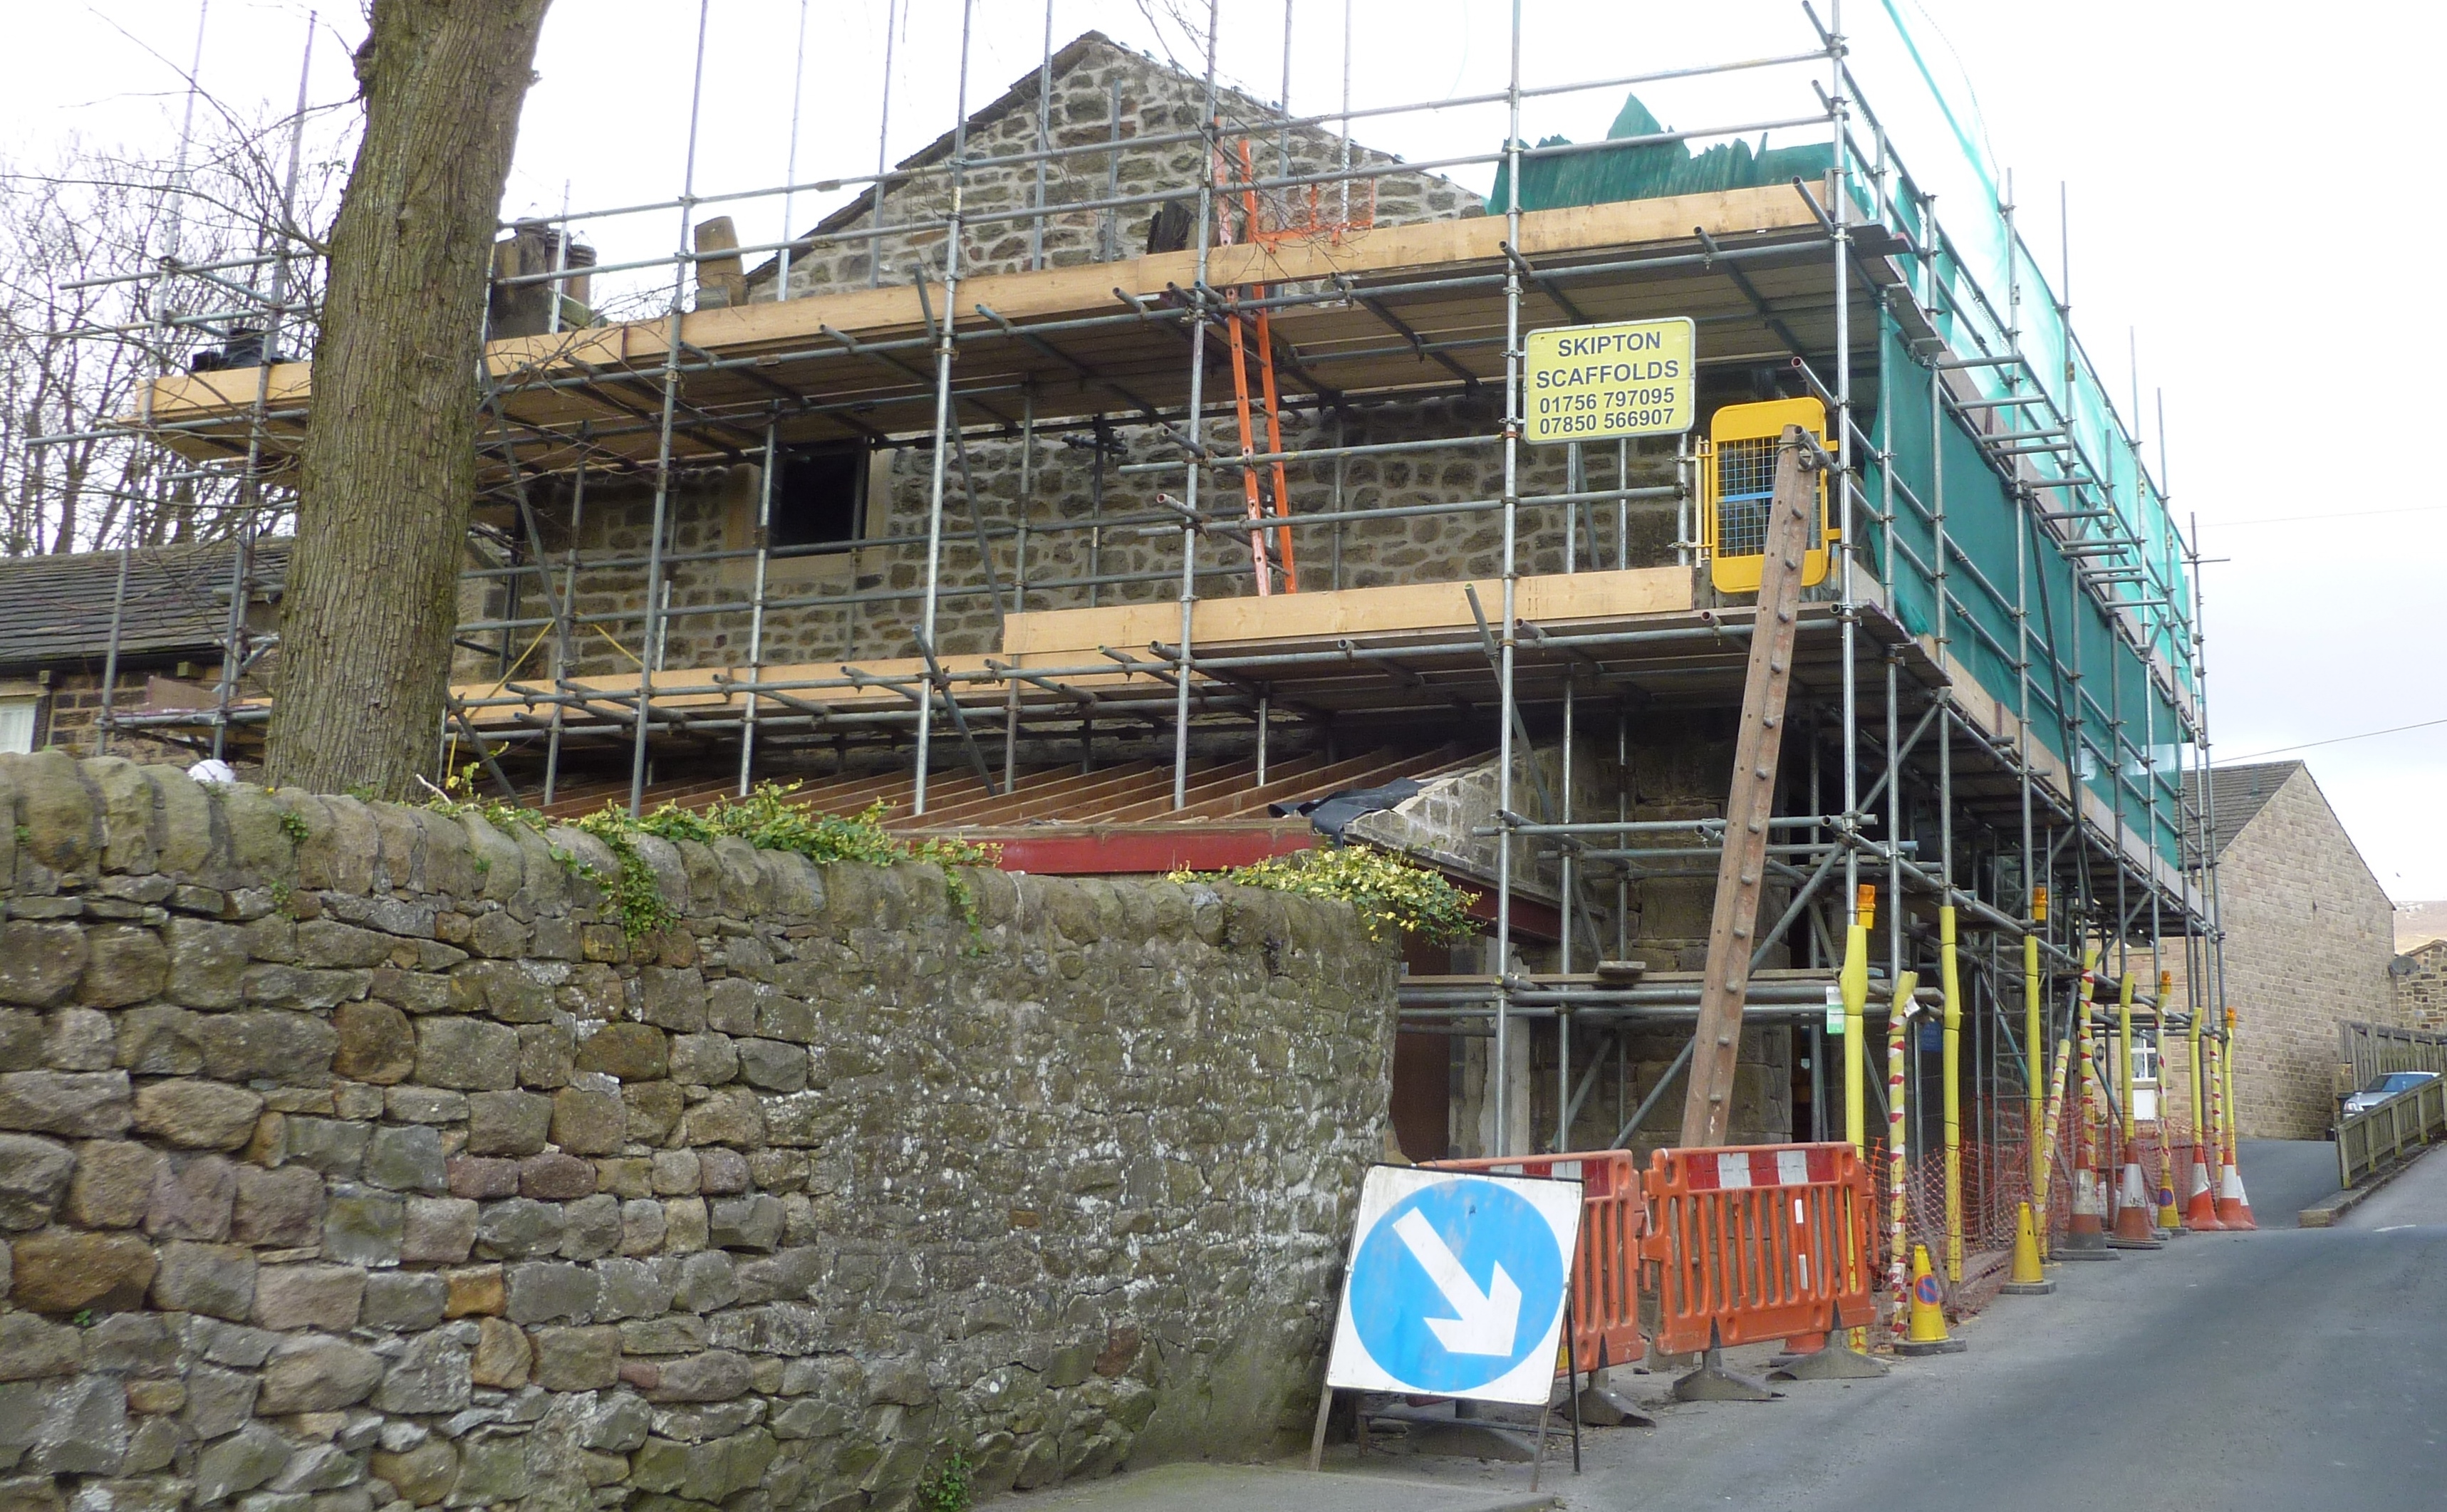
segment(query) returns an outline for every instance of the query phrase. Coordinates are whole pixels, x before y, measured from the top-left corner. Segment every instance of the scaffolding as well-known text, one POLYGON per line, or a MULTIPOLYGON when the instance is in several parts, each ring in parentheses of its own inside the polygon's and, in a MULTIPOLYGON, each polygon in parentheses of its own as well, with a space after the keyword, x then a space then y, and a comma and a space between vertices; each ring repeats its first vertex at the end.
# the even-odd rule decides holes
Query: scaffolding
MULTIPOLYGON (((1103 133, 1054 127, 1051 14, 1023 150, 972 151, 968 6, 963 8, 957 116, 944 142, 893 168, 787 183, 700 197, 695 123, 707 61, 698 27, 686 176, 676 198, 540 219, 550 266, 497 276, 496 293, 550 289, 546 330, 489 344, 481 474, 487 524, 459 643, 498 673, 454 684, 443 741, 522 801, 562 802, 571 762, 618 759, 635 812, 662 753, 736 756, 735 789, 814 750, 906 771, 904 823, 923 828, 946 782, 995 796, 1056 760, 1168 759, 1176 811, 1213 750, 1246 752, 1263 787, 1271 742, 1405 714, 1464 725, 1495 747, 1489 970, 1405 981, 1404 1029, 1490 1040, 1493 1153, 1518 1153, 1514 1041, 1551 1023, 1555 1080, 1531 1144, 1566 1145, 1612 1057, 1621 1143, 1636 1136, 1690 1051, 1632 1106, 1627 1035, 1695 1019, 1697 974, 1630 963, 1630 893, 1647 880, 1714 878, 1722 820, 1635 818, 1628 791, 1576 811, 1573 750, 1613 744, 1622 780, 1652 711, 1730 709, 1739 701, 1753 607, 1703 590, 1694 458, 1572 443, 1550 487, 1521 432, 1527 331, 1669 312, 1699 319, 1702 368, 1767 375, 1827 411, 1833 570, 1800 606, 1789 766, 1765 865, 1783 898, 1755 935, 1749 1016, 1793 1025, 1820 1087, 1808 1135, 1834 1139, 1828 1077, 1827 1001, 1847 930, 1883 894, 1872 994, 1935 960, 1934 908, 1960 916, 1979 1191, 2011 1190, 2023 1099, 2048 1065, 2022 1025, 2024 938, 2038 940, 2045 1041, 2073 1033, 2085 946, 2106 949, 2111 972, 2156 980, 2162 949, 2183 950, 2186 1002, 2153 1006, 2163 1027, 2223 1038, 2214 857, 2209 845, 2207 708, 2197 558, 2068 320, 2068 305, 2016 230, 2010 186, 1944 226, 1857 79, 1839 4, 1781 52, 1712 66, 1544 85, 1524 80, 1519 4, 1501 93, 1353 107, 1298 115, 1229 95, 1216 75, 1220 0, 1208 3, 1194 124, 1126 134, 1117 84, 1103 133), (923 528, 860 537, 856 550, 918 553, 915 581, 789 582, 781 566, 833 550, 773 542, 775 477, 790 448, 827 439, 923 454, 923 528), (1527 210, 1524 168, 1773 131, 1824 142, 1824 173, 1704 195, 1527 210), (1524 103, 1739 73, 1786 79, 1803 98, 1785 115, 1580 143, 1525 142, 1524 103), (1349 532, 1429 515, 1499 526, 1495 569, 1475 580, 1345 588, 1349 532), (673 217, 672 253, 586 270, 668 286, 653 319, 563 327, 575 229, 616 216, 673 217), (1354 147, 1353 124, 1482 106, 1505 112, 1499 149, 1409 163, 1354 147), (1347 469, 1459 455, 1496 460, 1501 485, 1391 507, 1354 497, 1347 469), (743 464, 756 479, 747 544, 680 542, 677 507, 692 468, 743 464), (1385 181, 1492 169, 1501 198, 1483 214, 1366 225, 1385 181), (777 659, 777 615, 891 623, 840 658, 777 659), (642 545, 580 548, 591 486, 651 490, 642 545), (1080 517, 1033 507, 1045 447, 1090 460, 1094 504, 1080 517), (747 646, 728 666, 671 666, 673 627, 747 617, 747 646), (1265 428, 1226 427, 1216 369, 1245 386, 1243 339, 1264 331, 1265 428), (1122 256, 1121 217, 1188 209, 1181 250, 1122 256), (1122 155, 1174 147, 1207 169, 1143 192, 1122 185, 1122 155), (1520 919, 1541 891, 1554 898, 1549 970, 1519 965, 1520 919), (1438 433, 1354 441, 1386 406, 1440 406, 1438 433), (793 266, 863 253, 866 288, 796 289, 793 266), (1027 235, 1026 266, 984 274, 963 265, 980 233, 1027 235), (946 652, 946 614, 992 613, 1001 631, 994 652, 946 652), (1017 500, 978 485, 973 449, 1018 443, 1017 500), (1524 520, 1562 520, 1561 572, 1525 571, 1524 520), (781 234, 746 246, 706 217, 777 205, 781 234), (852 189, 862 198, 811 234, 791 229, 800 198, 852 189), (983 176, 1034 180, 1025 204, 983 204, 966 192, 983 176), (1634 515, 1673 510, 1664 552, 1635 546, 1634 515), (736 587, 674 595, 683 570, 744 577, 736 587), (1277 418, 1307 412, 1316 443, 1286 444, 1277 418), (1052 201, 1046 169, 1102 189, 1052 201), (1066 227, 1093 245, 1084 262, 1048 250, 1066 227), (635 670, 582 670, 605 639, 635 670), (1539 741, 1562 744, 1560 786, 1536 764, 1539 741), (886 270, 885 243, 922 250, 914 268, 886 270)), ((139 421, 161 444, 256 480, 294 453, 310 394, 303 364, 165 378, 139 421)), ((235 632, 206 728, 214 754, 269 714, 237 682, 261 648, 235 632)), ((170 734, 198 714, 119 717, 170 734)))

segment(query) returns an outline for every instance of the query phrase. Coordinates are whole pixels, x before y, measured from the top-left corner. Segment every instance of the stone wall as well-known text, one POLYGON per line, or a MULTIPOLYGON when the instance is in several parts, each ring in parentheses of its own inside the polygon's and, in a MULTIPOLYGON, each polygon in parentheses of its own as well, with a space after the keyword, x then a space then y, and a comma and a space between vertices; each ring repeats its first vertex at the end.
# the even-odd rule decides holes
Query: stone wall
POLYGON ((2305 769, 2293 773, 2221 854, 2219 874, 2228 1005, 2238 1011, 2235 1073, 2240 1132, 2248 1138, 2323 1139, 2333 1112, 2332 1085, 2339 1021, 2396 1022, 2390 963, 2394 959, 2392 905, 2305 769))
POLYGON ((1352 1196, 1384 1134, 1394 963, 1341 906, 1242 890, 972 873, 977 920, 964 921, 933 867, 818 866, 734 842, 640 846, 681 922, 632 940, 558 852, 609 872, 615 858, 576 831, 500 833, 474 817, 194 783, 175 770, 47 753, 0 761, 0 1506, 104 1512, 228 1506, 254 1512, 515 1506, 529 1511, 902 1507, 928 1468, 961 1451, 990 1492, 1177 1456, 1265 1454, 1303 1431, 1352 1196))
POLYGON ((2393 1022, 2410 1028, 2432 1030, 2447 1028, 2447 940, 2436 940, 2395 958, 2390 967, 2395 1011, 2393 1022))

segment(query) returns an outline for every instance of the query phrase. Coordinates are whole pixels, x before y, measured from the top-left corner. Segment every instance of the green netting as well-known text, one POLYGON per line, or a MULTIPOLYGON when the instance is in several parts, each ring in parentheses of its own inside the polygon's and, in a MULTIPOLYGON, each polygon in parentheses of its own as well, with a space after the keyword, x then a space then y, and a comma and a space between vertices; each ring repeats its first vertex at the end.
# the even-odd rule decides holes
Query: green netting
MULTIPOLYGON (((1768 149, 1763 136, 1758 149, 1739 141, 1694 153, 1680 142, 1655 142, 1527 160, 1522 166, 1521 209, 1542 210, 1784 183, 1794 178, 1819 180, 1831 169, 1833 149, 1827 143, 1768 149)), ((1636 96, 1630 96, 1606 134, 1608 140, 1654 137, 1666 130, 1636 96)), ((1500 164, 1488 213, 1502 214, 1507 207, 1510 164, 1500 164)), ((1541 149, 1571 144, 1569 139, 1555 135, 1536 143, 1541 149)))

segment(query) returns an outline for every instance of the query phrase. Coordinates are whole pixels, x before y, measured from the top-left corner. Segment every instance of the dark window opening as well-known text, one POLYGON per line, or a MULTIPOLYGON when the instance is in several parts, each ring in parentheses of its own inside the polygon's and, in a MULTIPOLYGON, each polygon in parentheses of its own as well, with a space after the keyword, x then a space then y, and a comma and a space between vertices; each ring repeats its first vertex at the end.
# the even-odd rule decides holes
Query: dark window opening
POLYGON ((854 546, 862 533, 868 455, 863 448, 823 447, 784 451, 772 496, 768 545, 774 549, 854 546))

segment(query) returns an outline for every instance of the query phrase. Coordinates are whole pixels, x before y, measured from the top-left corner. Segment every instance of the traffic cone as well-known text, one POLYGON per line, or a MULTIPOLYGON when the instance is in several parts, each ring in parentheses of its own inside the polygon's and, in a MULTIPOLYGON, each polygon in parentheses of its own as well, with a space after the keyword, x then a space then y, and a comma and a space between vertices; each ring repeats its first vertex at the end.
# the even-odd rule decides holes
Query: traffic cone
POLYGON ((2062 1260, 2109 1260, 2116 1257, 2106 1242, 2103 1196, 2096 1172, 2083 1163, 2074 1170, 2072 1205, 2066 1237, 2057 1255, 2062 1260))
POLYGON ((2160 1238, 2172 1237, 2184 1233, 2181 1212, 2176 1203, 2172 1150, 2161 1148, 2158 1161, 2161 1177, 2157 1188, 2157 1210, 2155 1225, 2160 1238))
POLYGON ((2219 1194, 2215 1201, 2215 1213, 2220 1223, 2226 1229, 2249 1231, 2257 1228, 2238 1168, 2229 1158, 2223 1165, 2219 1194))
POLYGON ((2124 1167, 2118 1194, 2114 1232, 2107 1242, 2117 1249, 2159 1249, 2165 1242, 2157 1238, 2146 1181, 2137 1160, 2129 1158, 2124 1167))
POLYGON ((1898 1355, 1922 1356, 1963 1351, 1967 1346, 1948 1335, 1942 1306, 1940 1285, 1932 1272, 1925 1246, 1914 1245, 1908 1302, 1908 1320, 1905 1336, 1893 1346, 1898 1355))
POLYGON ((2215 1197, 2201 1147, 2196 1144, 2193 1149, 2193 1159, 2189 1168, 2188 1185, 2190 1189, 2184 1219, 2185 1228, 2197 1232, 2221 1232, 2226 1226, 2217 1219, 2215 1197))
POLYGON ((2018 1228, 2009 1280, 2001 1290, 2007 1295, 2033 1295, 2052 1294, 2056 1289, 2056 1282, 2045 1277, 2040 1258, 2033 1209, 2027 1201, 2020 1205, 2018 1228))

